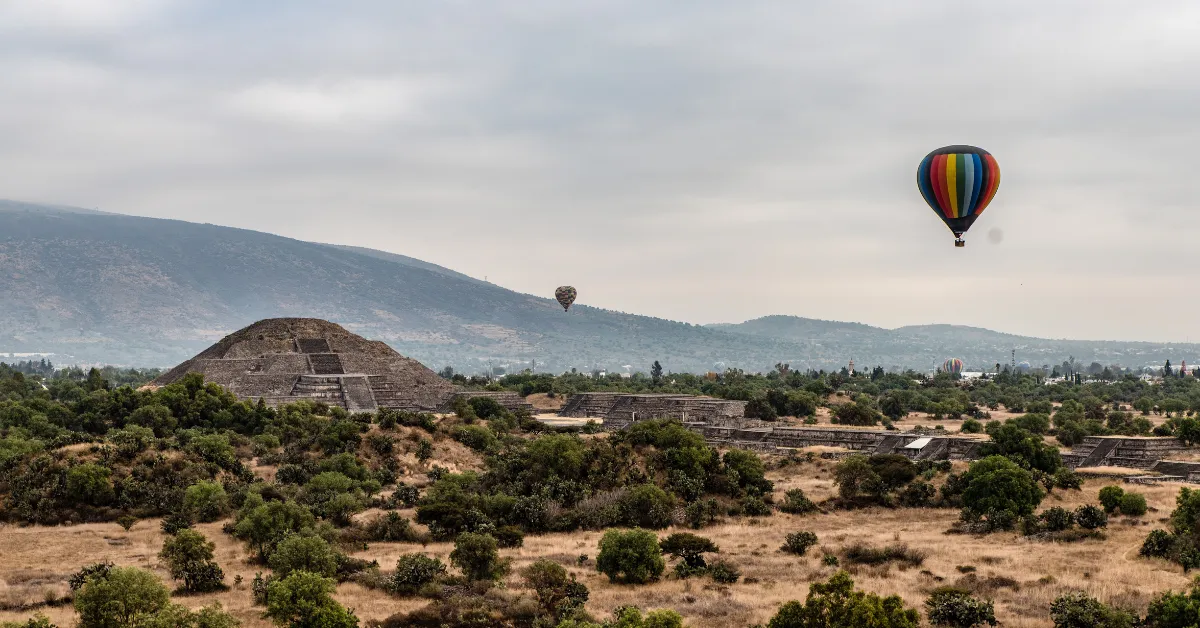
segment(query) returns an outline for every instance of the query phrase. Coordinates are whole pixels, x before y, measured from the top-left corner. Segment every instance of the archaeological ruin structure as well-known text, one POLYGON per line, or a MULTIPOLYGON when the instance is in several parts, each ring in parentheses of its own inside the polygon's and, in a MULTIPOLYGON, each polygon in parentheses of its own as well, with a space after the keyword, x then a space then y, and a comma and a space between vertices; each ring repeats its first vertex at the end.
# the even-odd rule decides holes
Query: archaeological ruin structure
POLYGON ((308 318, 278 318, 262 320, 227 336, 203 352, 153 381, 150 386, 159 387, 176 382, 188 373, 201 373, 208 382, 217 383, 239 397, 254 401, 262 400, 272 406, 305 400, 319 402, 357 412, 388 408, 406 410, 443 411, 452 406, 455 396, 491 396, 511 410, 529 410, 530 406, 515 393, 465 392, 415 360, 403 356, 382 342, 368 340, 328 321, 308 318))

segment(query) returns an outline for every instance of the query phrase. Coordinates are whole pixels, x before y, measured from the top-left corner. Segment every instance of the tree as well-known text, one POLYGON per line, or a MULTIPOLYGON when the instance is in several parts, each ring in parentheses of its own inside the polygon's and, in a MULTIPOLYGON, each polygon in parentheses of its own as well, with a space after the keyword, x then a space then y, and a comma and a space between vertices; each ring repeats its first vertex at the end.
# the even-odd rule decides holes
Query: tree
POLYGON ((309 572, 296 571, 284 578, 275 580, 268 584, 266 617, 272 619, 276 625, 292 628, 352 628, 358 626, 358 618, 331 597, 335 590, 335 581, 309 572))
POLYGON ((1041 437, 1011 423, 1006 423, 988 431, 992 440, 980 446, 980 455, 984 457, 998 455, 1004 456, 1026 469, 1036 469, 1046 473, 1052 473, 1062 466, 1061 459, 1058 449, 1045 443, 1041 437))
POLYGON ((416 455, 417 460, 422 464, 432 458, 433 454, 433 447, 432 442, 425 438, 421 438, 418 444, 416 455))
POLYGON ((928 619, 933 626, 945 626, 953 628, 971 628, 985 624, 993 626, 998 624, 994 612, 994 602, 980 600, 974 597, 966 590, 950 587, 943 587, 934 590, 925 603, 928 619))
POLYGON ((797 555, 802 556, 806 553, 808 549, 818 543, 818 538, 816 534, 808 531, 799 531, 801 532, 789 533, 785 536, 785 543, 780 549, 785 552, 797 555))
POLYGON ((851 500, 858 497, 863 491, 876 492, 882 487, 882 481, 869 463, 867 457, 859 454, 850 456, 842 461, 835 467, 834 476, 839 488, 839 494, 842 499, 851 500))
POLYGON ((1132 492, 1127 492, 1122 497, 1120 501, 1119 508, 1122 515, 1131 516, 1141 516, 1145 514, 1148 508, 1146 500, 1143 494, 1132 492))
POLYGON ((69 468, 66 477, 66 489, 68 498, 79 503, 95 506, 103 506, 112 501, 114 494, 113 487, 110 479, 111 473, 108 468, 92 463, 85 463, 69 468))
POLYGON ((765 478, 765 467, 760 457, 755 453, 742 449, 731 449, 724 454, 722 461, 725 468, 726 474, 734 484, 751 496, 760 496, 771 491, 774 487, 773 483, 765 478))
POLYGON ((1190 591, 1177 593, 1170 591, 1163 592, 1150 603, 1146 618, 1145 625, 1157 628, 1189 628, 1200 625, 1200 589, 1194 583, 1190 591))
POLYGON ((403 554, 398 559, 395 572, 392 578, 391 585, 394 590, 401 593, 413 593, 418 591, 421 587, 434 581, 446 571, 446 567, 440 560, 419 554, 403 554))
POLYGON ((215 544, 209 541, 200 533, 191 529, 179 530, 176 535, 167 537, 159 556, 166 564, 172 578, 184 581, 183 590, 190 592, 205 592, 223 589, 223 573, 220 567, 213 561, 215 544))
POLYGON ((962 497, 963 506, 974 516, 993 518, 993 513, 1007 512, 1012 520, 1032 513, 1044 497, 1044 493, 1029 471, 1022 468, 1006 457, 993 455, 973 463, 963 477, 965 487, 962 497))
POLYGON ((189 513, 194 520, 201 522, 212 522, 224 517, 229 511, 229 498, 224 488, 220 483, 202 480, 187 488, 184 495, 183 509, 189 513))
POLYGON ((1093 530, 1107 526, 1107 515, 1102 509, 1094 505, 1082 505, 1074 513, 1074 520, 1082 527, 1089 530, 1093 530))
POLYGON ((1100 489, 1098 498, 1106 513, 1112 513, 1116 511, 1120 505, 1121 500, 1124 495, 1124 490, 1118 486, 1107 486, 1100 489))
POLYGON ((653 386, 658 387, 661 382, 663 374, 663 369, 658 360, 655 360, 651 367, 650 373, 653 386))
POLYGON ((718 546, 713 543, 710 539, 690 533, 673 533, 660 543, 662 552, 682 560, 683 569, 679 575, 701 572, 708 566, 703 556, 704 553, 716 553, 720 551, 718 546))
POLYGON ((521 575, 525 585, 535 591, 542 611, 546 614, 557 619, 575 609, 583 606, 589 596, 586 586, 578 582, 573 575, 569 577, 567 572, 561 565, 542 558, 522 570, 521 575))
POLYGON ((862 426, 874 426, 880 421, 880 413, 872 408, 855 402, 849 402, 837 406, 833 413, 832 422, 836 424, 862 426))
POLYGON ((496 539, 486 534, 477 534, 467 532, 459 535, 455 542, 455 547, 449 557, 452 564, 460 569, 465 577, 472 581, 487 580, 485 581, 497 580, 507 572, 507 564, 499 559, 496 539))
POLYGON ((106 576, 96 575, 89 577, 81 588, 75 593, 74 606, 79 615, 79 628, 124 628, 141 626, 166 607, 169 601, 168 589, 151 573, 132 567, 114 567, 108 571, 106 576))
POLYGON ((279 542, 292 533, 313 525, 314 517, 309 510, 294 502, 271 501, 263 503, 259 503, 247 512, 245 505, 239 514, 238 521, 234 528, 235 536, 247 541, 257 552, 260 559, 266 560, 279 542))
POLYGON ((854 582, 846 571, 839 571, 826 582, 813 582, 805 602, 792 601, 785 603, 768 623, 766 628, 915 628, 919 626, 920 616, 916 610, 905 608, 903 600, 894 594, 883 599, 875 594, 854 590, 854 582))
POLYGON ((658 578, 663 572, 665 567, 657 537, 650 531, 637 528, 630 530, 611 529, 606 531, 599 544, 599 553, 596 560, 598 571, 608 576, 611 582, 622 582, 642 584, 658 578))
POLYGON ((170 604, 144 624, 138 628, 238 628, 242 625, 237 619, 224 611, 219 603, 213 603, 196 611, 192 611, 181 605, 170 604))
POLYGON ((277 578, 284 578, 296 571, 304 571, 326 577, 336 576, 338 563, 338 554, 324 539, 314 535, 292 534, 280 542, 270 557, 268 563, 277 578))

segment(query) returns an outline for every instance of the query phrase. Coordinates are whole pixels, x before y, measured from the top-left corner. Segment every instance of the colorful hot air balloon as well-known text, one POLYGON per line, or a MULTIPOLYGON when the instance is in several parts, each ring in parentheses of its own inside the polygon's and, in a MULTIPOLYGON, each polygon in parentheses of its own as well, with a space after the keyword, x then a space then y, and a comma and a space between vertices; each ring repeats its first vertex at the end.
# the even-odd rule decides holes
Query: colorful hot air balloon
POLYGON ((950 358, 945 361, 943 365, 943 371, 955 375, 961 375, 963 368, 963 361, 957 358, 950 358))
POLYGON ((559 304, 563 306, 565 312, 567 311, 576 298, 577 292, 575 288, 571 286, 560 286, 555 291, 555 297, 559 304))
POLYGON ((965 243, 961 236, 966 232, 995 196, 1000 180, 1000 172, 995 158, 985 150, 973 146, 953 145, 934 150, 921 161, 917 173, 917 185, 924 199, 955 235, 955 247, 963 247, 965 243))

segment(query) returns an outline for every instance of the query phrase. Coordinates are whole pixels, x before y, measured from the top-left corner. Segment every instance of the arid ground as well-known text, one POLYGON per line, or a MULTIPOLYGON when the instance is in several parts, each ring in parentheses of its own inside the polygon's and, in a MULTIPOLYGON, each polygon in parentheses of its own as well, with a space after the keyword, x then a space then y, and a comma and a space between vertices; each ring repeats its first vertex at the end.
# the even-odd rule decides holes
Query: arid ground
MULTIPOLYGON (((696 628, 743 626, 766 621, 784 601, 803 598, 811 581, 827 578, 836 569, 822 564, 822 556, 859 541, 876 545, 903 543, 928 555, 921 567, 849 567, 859 587, 881 593, 899 593, 910 605, 919 606, 932 588, 949 584, 961 585, 996 601, 997 616, 1006 628, 1042 628, 1051 626, 1047 610, 1052 599, 1069 590, 1083 590, 1103 600, 1143 609, 1160 590, 1183 588, 1190 580, 1176 564, 1139 558, 1136 553, 1148 531, 1163 526, 1180 485, 1132 487, 1145 493, 1152 509, 1143 518, 1112 517, 1105 539, 1065 544, 1025 540, 1014 533, 974 536, 945 533, 958 517, 954 510, 876 508, 799 516, 777 513, 771 517, 736 519, 699 531, 720 545, 721 556, 741 568, 743 580, 730 586, 716 585, 708 578, 679 580, 671 576, 647 586, 612 585, 594 569, 600 531, 526 537, 523 548, 501 551, 519 567, 541 557, 558 561, 584 581, 592 593, 587 608, 600 617, 618 605, 634 604, 647 608, 669 607, 678 610, 696 628), (779 551, 786 532, 810 530, 820 537, 820 547, 799 558, 779 551), (579 555, 588 555, 588 562, 578 565, 579 555)), ((114 523, 55 527, 0 527, 0 600, 10 608, 17 604, 36 604, 67 593, 67 577, 81 566, 104 559, 151 569, 167 581, 167 574, 157 556, 164 538, 156 520, 141 520, 128 534, 114 523)), ((250 563, 245 546, 221 532, 221 522, 197 526, 217 547, 217 558, 232 589, 219 594, 173 598, 192 607, 219 601, 249 627, 270 625, 251 604, 250 581, 263 567, 250 563)), ((818 501, 833 495, 832 462, 817 460, 773 470, 768 476, 776 482, 776 496, 797 485, 818 501)), ((426 604, 422 598, 399 599, 349 583, 339 585, 338 598, 364 620, 379 619, 426 604)), ((377 559, 384 570, 393 568, 398 555, 409 552, 424 552, 447 560, 452 544, 375 543, 355 556, 377 559)), ((1081 491, 1056 491, 1041 505, 1072 507, 1095 502, 1099 488, 1115 480, 1093 477, 1081 491)), ((63 627, 74 623, 71 606, 41 606, 25 610, 0 612, 0 620, 22 619, 39 610, 63 627)), ((520 590, 519 577, 510 574, 505 586, 520 590)))

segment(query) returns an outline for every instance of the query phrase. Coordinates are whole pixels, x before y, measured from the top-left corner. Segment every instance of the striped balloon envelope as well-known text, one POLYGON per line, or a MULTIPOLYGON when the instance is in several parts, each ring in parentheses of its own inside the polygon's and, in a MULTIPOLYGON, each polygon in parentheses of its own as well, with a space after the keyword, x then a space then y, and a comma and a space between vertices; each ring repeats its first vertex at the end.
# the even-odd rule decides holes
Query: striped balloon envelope
POLYGON ((963 369, 963 361, 957 358, 950 358, 945 361, 943 365, 943 371, 955 375, 961 374, 963 369))
POLYGON ((961 247, 965 244, 961 237, 994 198, 1000 182, 1000 171, 995 158, 987 151, 976 147, 964 145, 953 145, 934 150, 921 161, 917 173, 917 186, 925 200, 955 235, 955 245, 961 247))

